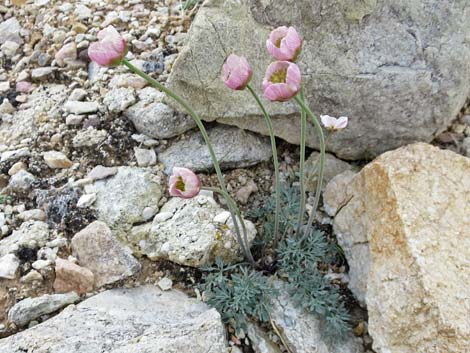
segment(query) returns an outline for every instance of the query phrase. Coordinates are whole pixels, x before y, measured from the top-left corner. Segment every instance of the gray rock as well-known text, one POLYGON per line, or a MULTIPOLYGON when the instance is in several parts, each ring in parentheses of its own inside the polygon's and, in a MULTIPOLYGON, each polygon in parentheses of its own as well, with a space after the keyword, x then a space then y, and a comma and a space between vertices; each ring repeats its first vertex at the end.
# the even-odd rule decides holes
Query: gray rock
POLYGON ((78 101, 72 101, 68 100, 64 105, 64 109, 70 113, 79 115, 82 114, 88 114, 97 112, 99 109, 99 104, 96 102, 84 101, 86 102, 78 101))
POLYGON ((8 41, 12 41, 18 44, 22 44, 23 42, 22 38, 20 36, 21 25, 15 17, 13 17, 0 23, 0 44, 2 44, 8 41))
MULTIPOLYGON (((156 215, 152 224, 146 224, 134 227, 132 231, 127 234, 127 243, 139 254, 145 255, 153 260, 166 259, 186 266, 199 267, 213 262, 216 257, 220 257, 227 263, 239 261, 243 257, 235 236, 233 222, 229 215, 225 216, 227 212, 218 206, 212 197, 201 195, 194 198, 186 200, 178 198, 173 198, 162 207, 160 213, 156 215), (225 217, 220 217, 221 213, 225 217)), ((250 221, 245 220, 248 240, 251 244, 256 234, 256 229, 250 221)))
POLYGON ((156 154, 154 150, 152 149, 143 149, 135 147, 134 151, 138 166, 141 167, 145 167, 155 165, 157 160, 156 154))
POLYGON ((0 257, 10 253, 16 253, 21 247, 36 249, 44 246, 50 238, 48 226, 46 223, 39 221, 29 221, 21 224, 20 228, 4 239, 0 240, 0 257))
POLYGON ((26 191, 30 190, 31 186, 35 182, 36 178, 30 173, 25 170, 21 170, 15 174, 10 178, 9 185, 10 188, 15 191, 26 191))
POLYGON ((107 107, 109 111, 115 113, 119 113, 123 111, 130 106, 136 102, 135 90, 132 88, 115 88, 106 93, 103 102, 107 107))
POLYGON ((5 279, 15 279, 17 270, 18 270, 20 263, 19 259, 13 254, 7 254, 2 257, 0 257, 0 279, 4 278, 5 279))
POLYGON ((28 101, 20 106, 21 108, 9 119, 3 118, 0 127, 0 144, 11 145, 15 145, 25 138, 33 138, 37 135, 38 129, 38 122, 37 117, 47 114, 48 118, 60 117, 60 113, 62 102, 67 98, 67 88, 63 85, 43 85, 42 88, 34 91, 28 96, 28 101))
POLYGON ((115 175, 118 171, 119 170, 115 167, 106 167, 99 165, 95 167, 88 173, 87 178, 89 178, 93 180, 97 180, 104 179, 111 176, 115 175))
POLYGON ((21 46, 17 43, 12 41, 6 41, 0 48, 4 55, 10 58, 14 56, 19 48, 21 46))
POLYGON ((71 306, 58 315, 36 326, 0 341, 0 352, 20 353, 26 350, 33 351, 47 347, 47 353, 100 353, 104 352, 123 353, 155 353, 159 352, 178 353, 185 351, 193 353, 227 353, 227 343, 225 337, 225 329, 216 310, 177 291, 163 292, 154 287, 147 286, 130 289, 114 289, 103 292, 75 306, 71 306))
POLYGON ((87 129, 79 131, 74 137, 72 141, 74 147, 80 148, 81 147, 93 147, 99 145, 107 139, 108 133, 104 130, 98 130, 94 128, 87 128, 87 129))
POLYGON ((77 258, 80 265, 87 268, 92 271, 95 276, 95 283, 97 287, 112 283, 133 275, 139 271, 141 267, 140 263, 133 257, 130 250, 119 243, 116 239, 107 225, 103 222, 95 221, 75 235, 72 240, 72 249, 73 255, 77 258))
POLYGON ((267 335, 258 325, 254 324, 249 324, 247 332, 250 340, 251 346, 255 353, 281 353, 281 350, 271 341, 267 335))
POLYGON ((331 343, 327 343, 323 337, 320 320, 313 315, 301 310, 295 305, 287 292, 283 283, 278 280, 275 284, 276 288, 280 291, 280 295, 273 302, 273 307, 271 315, 273 321, 283 334, 292 351, 298 353, 309 353, 313 352, 324 353, 364 353, 362 339, 355 337, 351 334, 331 343))
POLYGON ((45 295, 34 298, 27 298, 14 305, 8 312, 8 319, 12 322, 21 327, 26 325, 30 322, 39 318, 44 315, 50 314, 68 305, 76 302, 79 300, 79 296, 75 292, 71 292, 66 294, 59 294, 45 295))
MULTIPOLYGON (((209 137, 222 169, 238 168, 250 166, 271 159, 271 149, 269 139, 234 127, 220 125, 208 130, 209 137)), ((199 131, 191 134, 188 139, 181 140, 176 142, 167 149, 159 154, 159 159, 165 166, 165 172, 170 174, 173 167, 184 167, 189 168, 195 171, 205 171, 213 169, 212 160, 206 145, 199 131)))
POLYGON ((41 81, 46 79, 56 71, 56 68, 52 67, 41 67, 39 68, 33 69, 31 72, 31 77, 32 79, 37 81, 41 81))
MULTIPOLYGON (((357 168, 355 168, 346 162, 339 159, 332 155, 327 152, 325 160, 324 174, 323 189, 329 181, 333 179, 336 175, 340 174, 346 171, 351 171, 357 168)), ((307 177, 308 177, 306 185, 307 191, 315 191, 317 183, 316 176, 319 160, 320 153, 313 151, 310 155, 306 161, 305 165, 305 169, 307 177)))
MULTIPOLYGON (((398 4, 393 0, 342 1, 334 0, 315 2, 308 0, 242 0, 238 1, 208 0, 198 13, 189 33, 186 47, 175 62, 169 80, 169 86, 186 99, 206 121, 218 120, 265 134, 267 130, 259 109, 247 91, 233 91, 226 88, 220 80, 221 67, 228 54, 234 52, 247 57, 254 72, 252 84, 261 96, 261 84, 267 65, 272 59, 265 49, 265 42, 271 29, 279 25, 294 25, 304 37, 303 53, 298 57, 307 97, 315 113, 351 117, 348 129, 331 137, 328 142, 328 150, 345 159, 356 159, 375 156, 383 152, 417 140, 431 141, 434 135, 444 130, 455 117, 470 94, 470 49, 467 0, 448 2, 437 0, 412 0, 398 4)), ((267 104, 269 112, 275 117, 274 126, 278 136, 292 143, 299 143, 299 118, 295 104, 267 104)), ((319 148, 312 128, 307 141, 310 147, 319 148)))
POLYGON ((0 162, 2 162, 9 161, 7 162, 15 161, 23 157, 26 157, 30 155, 30 152, 28 148, 25 147, 20 149, 10 151, 6 151, 1 154, 1 157, 0 162))
POLYGON ((191 117, 175 112, 172 108, 161 102, 157 101, 153 101, 143 100, 126 110, 124 114, 132 121, 137 131, 151 137, 158 138, 168 138, 176 136, 197 126, 191 117))
POLYGON ((128 167, 119 167, 117 174, 107 179, 96 181, 87 191, 90 193, 96 193, 97 197, 95 204, 98 213, 98 217, 112 228, 119 233, 125 232, 132 225, 136 223, 140 223, 144 221, 143 212, 146 207, 153 207, 158 210, 158 204, 163 192, 164 187, 159 179, 144 169, 128 167))
POLYGON ((86 90, 79 88, 75 88, 71 93, 69 97, 69 101, 81 101, 87 96, 87 92, 86 90))

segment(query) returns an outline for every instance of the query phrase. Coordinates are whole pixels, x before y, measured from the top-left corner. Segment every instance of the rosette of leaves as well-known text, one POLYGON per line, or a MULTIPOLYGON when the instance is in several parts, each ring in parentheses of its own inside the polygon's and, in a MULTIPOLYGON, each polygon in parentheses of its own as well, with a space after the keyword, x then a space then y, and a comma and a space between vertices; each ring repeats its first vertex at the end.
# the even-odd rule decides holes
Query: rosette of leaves
POLYGON ((237 331, 246 328, 247 319, 253 319, 263 322, 269 321, 269 316, 272 300, 277 294, 277 290, 272 287, 267 277, 261 273, 246 266, 242 265, 226 265, 218 258, 214 267, 205 269, 208 273, 203 286, 207 303, 216 309, 221 315, 223 322, 229 324, 237 331))

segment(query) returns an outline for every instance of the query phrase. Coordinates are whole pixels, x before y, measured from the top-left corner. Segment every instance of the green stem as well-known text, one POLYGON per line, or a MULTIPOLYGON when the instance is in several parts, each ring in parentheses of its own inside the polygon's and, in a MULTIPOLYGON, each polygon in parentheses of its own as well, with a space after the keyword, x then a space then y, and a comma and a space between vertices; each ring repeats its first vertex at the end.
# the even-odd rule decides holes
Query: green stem
MULTIPOLYGON (((305 110, 301 108, 301 125, 300 148, 300 164, 299 169, 300 195, 300 204, 297 229, 295 234, 299 237, 301 225, 303 225, 305 209, 306 190, 305 189, 305 159, 306 139, 307 119, 305 110)), ((302 88, 300 94, 300 99, 304 102, 304 92, 302 88)))
POLYGON ((279 239, 279 228, 280 206, 280 198, 281 194, 280 185, 280 180, 279 163, 275 136, 271 117, 267 112, 264 106, 259 97, 252 87, 248 83, 247 87, 250 92, 253 96, 263 113, 270 137, 275 175, 275 198, 274 233, 274 241, 273 245, 276 250, 279 239))
POLYGON ((219 188, 213 187, 202 187, 202 189, 218 193, 222 195, 227 202, 229 209, 234 225, 236 232, 236 236, 242 250, 245 256, 254 267, 256 267, 256 264, 252 255, 251 252, 247 236, 247 231, 245 223, 243 219, 240 211, 232 197, 228 193, 219 188), (240 231, 236 217, 238 218, 243 230, 244 240, 240 237, 240 231))
POLYGON ((304 238, 307 236, 309 231, 312 226, 313 222, 319 202, 320 197, 321 193, 324 174, 324 170, 326 149, 324 136, 322 128, 316 116, 305 103, 303 100, 296 96, 295 99, 300 106, 311 118, 313 124, 316 129, 319 138, 320 148, 320 163, 318 173, 318 177, 317 181, 315 197, 313 207, 310 215, 308 221, 307 226, 304 233, 304 238))
MULTIPOLYGON (((224 192, 228 195, 225 183, 217 157, 213 148, 206 130, 200 118, 196 112, 180 97, 172 91, 159 82, 140 70, 129 62, 127 59, 123 59, 122 62, 127 67, 136 74, 143 78, 153 86, 167 95, 173 99, 183 107, 194 120, 201 133, 209 151, 211 158, 213 162, 214 166, 221 189, 224 192)), ((238 207, 234 206, 238 211, 238 207)))

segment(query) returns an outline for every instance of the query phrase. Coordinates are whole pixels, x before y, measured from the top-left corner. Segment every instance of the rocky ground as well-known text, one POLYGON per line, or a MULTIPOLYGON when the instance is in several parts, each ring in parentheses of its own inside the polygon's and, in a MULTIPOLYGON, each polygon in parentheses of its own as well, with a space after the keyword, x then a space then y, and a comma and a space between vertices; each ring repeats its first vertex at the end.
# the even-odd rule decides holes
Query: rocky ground
MULTIPOLYGON (((166 188, 167 175, 173 166, 184 164, 199 172, 204 185, 216 185, 209 156, 191 119, 169 107, 161 94, 124 68, 103 69, 88 60, 87 49, 101 27, 111 24, 121 31, 129 44, 129 60, 162 82, 166 81, 184 44, 198 5, 184 9, 181 1, 165 0, 142 1, 138 0, 68 2, 57 0, 7 0, 0 8, 0 189, 0 338, 10 336, 0 347, 9 352, 21 352, 21 347, 51 344, 51 352, 61 352, 61 341, 49 343, 60 336, 73 337, 75 328, 96 320, 95 334, 80 333, 90 341, 87 352, 116 349, 112 352, 139 352, 156 343, 174 353, 191 343, 195 352, 203 351, 205 336, 213 345, 209 352, 221 352, 226 349, 225 330, 217 313, 192 297, 200 297, 197 285, 202 273, 195 268, 220 256, 230 262, 241 258, 222 199, 203 194, 191 201, 170 200, 166 188), (114 331, 122 342, 119 346, 100 338, 114 331), (110 310, 109 316, 101 319, 111 324, 111 328, 98 324, 102 310, 110 310), (137 298, 131 309, 122 301, 127 295, 137 298), (179 318, 178 331, 170 333, 174 316, 179 318), (150 301, 158 306, 148 313, 145 303, 150 301), (47 336, 51 329, 61 331, 52 338, 47 336), (159 315, 164 319, 158 322, 151 315, 159 315), (155 232, 166 235, 156 240, 155 232), (174 291, 170 288, 182 290, 188 296, 174 291), (123 304, 123 310, 111 311, 123 304), (185 237, 175 236, 180 231, 185 237)), ((213 122, 206 124, 222 165, 229 191, 247 216, 264 205, 271 194, 273 177, 269 141, 266 137, 234 127, 213 122)), ((319 322, 294 310, 287 299, 278 305, 274 320, 298 352, 310 352, 321 338, 299 338, 299 332, 312 332, 319 322), (293 325, 284 315, 291 312, 297 323, 293 325)), ((470 157, 470 111, 464 107, 447 132, 438 135, 433 144, 470 157)), ((247 338, 229 335, 232 352, 240 348, 247 352, 281 352, 283 345, 271 331, 271 339, 257 326, 252 326, 247 338)), ((334 352, 362 352, 373 349, 363 312, 356 304, 355 338, 334 352)), ((298 170, 298 147, 279 140, 282 178, 294 181, 298 170)), ((327 161, 327 182, 342 173, 353 175, 369 161, 344 162, 329 154, 327 161)), ((339 207, 332 201, 316 217, 330 232, 339 207)), ((352 282, 356 281, 362 265, 352 261, 352 282)), ((262 229, 262 225, 248 222, 252 237, 262 229)), ((347 283, 344 266, 335 270, 347 283)), ((354 294, 361 300, 361 287, 359 283, 354 294)), ((311 166, 317 153, 309 150, 311 166)))

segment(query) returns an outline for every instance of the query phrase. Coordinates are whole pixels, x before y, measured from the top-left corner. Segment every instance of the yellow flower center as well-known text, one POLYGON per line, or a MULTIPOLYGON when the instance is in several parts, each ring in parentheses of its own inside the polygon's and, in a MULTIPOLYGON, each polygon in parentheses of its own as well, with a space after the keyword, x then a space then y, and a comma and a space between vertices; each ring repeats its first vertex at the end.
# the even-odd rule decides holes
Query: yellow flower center
POLYGON ((287 72, 287 68, 274 72, 269 80, 273 83, 285 83, 286 81, 287 72))
POLYGON ((180 190, 182 192, 186 191, 185 190, 185 184, 182 177, 180 176, 179 176, 177 181, 176 184, 176 189, 180 190))
POLYGON ((281 38, 278 38, 275 44, 276 47, 279 48, 280 48, 282 39, 283 39, 283 37, 279 37, 281 38))

